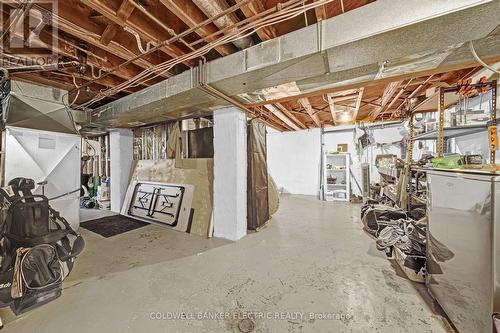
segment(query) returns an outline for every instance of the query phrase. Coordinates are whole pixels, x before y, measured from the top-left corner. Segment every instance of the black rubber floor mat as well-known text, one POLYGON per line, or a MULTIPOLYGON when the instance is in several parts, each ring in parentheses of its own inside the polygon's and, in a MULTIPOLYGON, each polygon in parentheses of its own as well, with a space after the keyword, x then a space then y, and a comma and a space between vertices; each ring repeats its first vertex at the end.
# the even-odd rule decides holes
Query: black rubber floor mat
POLYGON ((121 215, 114 215, 110 216, 101 218, 80 223, 80 226, 84 228, 100 235, 107 238, 114 236, 133 230, 146 226, 148 223, 140 221, 121 215))

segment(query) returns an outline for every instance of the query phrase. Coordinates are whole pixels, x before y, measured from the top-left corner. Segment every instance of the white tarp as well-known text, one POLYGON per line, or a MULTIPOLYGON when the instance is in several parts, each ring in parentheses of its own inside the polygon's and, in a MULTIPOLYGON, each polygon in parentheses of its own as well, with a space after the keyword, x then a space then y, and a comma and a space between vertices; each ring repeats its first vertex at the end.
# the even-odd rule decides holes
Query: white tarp
MULTIPOLYGON (((66 134, 12 127, 6 127, 5 154, 5 184, 15 177, 22 177, 34 179, 35 183, 45 181, 49 182, 45 187, 45 194, 49 199, 56 196, 73 191, 80 188, 80 159, 81 141, 79 135, 66 134)), ((79 191, 50 202, 51 206, 60 212, 75 229, 79 226, 79 191)), ((38 195, 42 193, 41 187, 37 185, 34 192, 38 195)))

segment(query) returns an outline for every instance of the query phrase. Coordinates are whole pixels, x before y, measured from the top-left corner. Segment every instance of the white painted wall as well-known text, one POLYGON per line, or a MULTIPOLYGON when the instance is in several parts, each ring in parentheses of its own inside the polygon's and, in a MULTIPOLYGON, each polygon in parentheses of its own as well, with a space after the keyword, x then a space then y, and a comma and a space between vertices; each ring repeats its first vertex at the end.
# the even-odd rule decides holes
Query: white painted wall
MULTIPOLYGON (((310 195, 318 195, 320 186, 321 142, 321 129, 315 129, 280 133, 268 127, 267 143, 268 165, 269 171, 277 184, 279 190, 286 193, 310 195)), ((377 154, 394 154, 400 157, 401 153, 400 145, 384 146, 372 146, 359 153, 356 150, 354 139, 354 130, 351 126, 341 128, 349 131, 328 132, 324 134, 324 151, 337 151, 337 144, 348 144, 348 151, 351 155, 351 169, 355 178, 351 178, 351 188, 354 194, 360 194, 360 190, 356 184, 356 179, 361 187, 361 163, 368 162, 371 166, 371 181, 379 181, 379 175, 374 163, 377 154)), ((380 144, 399 141, 403 138, 400 132, 402 125, 374 129, 374 135, 376 142, 380 144)))
POLYGON ((125 129, 117 129, 110 132, 110 170, 111 182, 110 186, 111 202, 111 211, 118 213, 120 213, 128 187, 133 157, 133 134, 131 130, 125 129))
POLYGON ((321 147, 320 137, 321 133, 320 129, 315 129, 281 133, 268 127, 267 143, 268 170, 275 181, 280 192, 295 194, 310 195, 319 195, 320 179, 321 147))
POLYGON ((385 145, 394 142, 398 142, 402 140, 401 130, 402 124, 395 126, 393 125, 382 128, 373 128, 373 134, 376 144, 368 147, 358 152, 356 149, 354 129, 349 131, 327 132, 324 135, 324 145, 325 151, 337 151, 337 144, 348 144, 348 151, 351 157, 351 189, 353 194, 361 195, 360 187, 362 186, 361 163, 368 163, 370 166, 370 176, 371 182, 378 182, 380 179, 378 171, 375 165, 375 159, 378 154, 393 154, 401 158, 401 148, 399 143, 394 145, 385 145), (359 187, 355 182, 359 183, 359 187))
MULTIPOLYGON (((279 190, 286 193, 312 195, 318 195, 320 184, 320 151, 321 133, 319 129, 280 133, 275 130, 268 128, 267 145, 269 171, 276 182, 279 190)), ((364 149, 360 152, 356 151, 354 129, 351 127, 339 127, 340 131, 329 131, 324 134, 324 151, 337 151, 337 144, 348 144, 348 151, 351 155, 351 188, 353 194, 360 194, 360 190, 356 183, 361 187, 362 183, 361 170, 361 163, 368 163, 370 167, 371 182, 378 182, 380 177, 374 161, 378 154, 393 154, 399 157, 403 158, 400 144, 390 145, 380 145, 395 142, 402 141, 403 124, 373 128, 373 135, 377 144, 364 149)), ((468 153, 473 154, 482 154, 487 163, 489 154, 488 139, 486 131, 461 137, 455 138, 453 151, 462 154, 468 153)), ((435 152, 436 140, 424 141, 424 149, 418 149, 418 142, 415 143, 414 152, 414 158, 419 159, 424 151, 435 152)), ((497 151, 497 160, 500 160, 500 153, 497 151)))
POLYGON ((235 107, 231 107, 214 111, 214 205, 213 214, 214 236, 224 238, 235 241, 245 236, 247 231, 247 120, 245 112, 235 107))

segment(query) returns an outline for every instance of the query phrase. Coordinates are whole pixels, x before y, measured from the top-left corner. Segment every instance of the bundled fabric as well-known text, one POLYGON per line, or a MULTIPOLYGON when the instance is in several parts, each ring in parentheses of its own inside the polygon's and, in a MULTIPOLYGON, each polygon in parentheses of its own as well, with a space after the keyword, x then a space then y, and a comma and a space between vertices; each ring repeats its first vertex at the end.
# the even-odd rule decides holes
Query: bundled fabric
POLYGON ((376 246, 378 250, 385 252, 388 257, 392 257, 394 249, 397 248, 406 255, 404 265, 418 273, 426 264, 426 226, 425 217, 420 216, 426 212, 424 211, 413 212, 416 214, 411 214, 398 208, 381 204, 377 201, 373 200, 369 200, 361 207, 361 217, 365 230, 377 238, 376 242, 376 246), (418 222, 412 220, 410 215, 417 216, 423 218, 418 222))
POLYGON ((22 313, 46 303, 60 296, 62 282, 72 269, 76 257, 83 249, 85 244, 83 239, 58 212, 51 208, 46 197, 42 195, 35 195, 31 192, 34 188, 34 181, 26 178, 17 178, 9 182, 8 186, 0 189, 0 194, 6 206, 6 215, 1 225, 0 242, 0 305, 9 306, 16 315, 22 313))
POLYGON ((426 263, 426 244, 425 227, 420 223, 411 220, 399 219, 394 224, 383 229, 380 233, 376 241, 377 250, 384 251, 390 257, 394 248, 397 248, 407 255, 404 264, 407 267, 413 269, 417 274, 426 263))
POLYGON ((369 233, 378 238, 380 232, 387 226, 395 224, 397 220, 402 219, 406 219, 408 215, 404 211, 390 206, 384 205, 379 204, 374 201, 368 201, 361 209, 361 217, 365 230, 369 233))
POLYGON ((377 247, 381 251, 386 249, 389 247, 394 246, 398 248, 407 255, 420 255, 425 256, 425 231, 418 226, 414 221, 401 219, 396 221, 394 225, 389 226, 381 231, 379 236, 376 241, 377 247))

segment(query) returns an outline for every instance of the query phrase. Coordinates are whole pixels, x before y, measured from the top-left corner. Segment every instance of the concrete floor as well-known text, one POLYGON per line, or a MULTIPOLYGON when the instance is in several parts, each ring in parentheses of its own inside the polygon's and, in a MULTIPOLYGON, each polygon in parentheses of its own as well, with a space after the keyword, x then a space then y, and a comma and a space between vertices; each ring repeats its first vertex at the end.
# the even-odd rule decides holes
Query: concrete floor
POLYGON ((359 206, 341 203, 321 202, 314 198, 301 196, 282 196, 280 209, 268 227, 235 243, 217 239, 205 239, 155 226, 149 226, 106 239, 82 229, 87 241, 87 249, 78 259, 75 270, 66 282, 62 297, 7 324, 4 331, 9 332, 152 332, 239 332, 238 323, 250 313, 254 314, 255 332, 446 332, 441 317, 433 313, 411 282, 397 275, 390 263, 375 247, 374 241, 362 231, 359 219, 359 206), (185 318, 176 320, 170 318, 182 314, 185 318), (206 317, 199 321, 198 316, 206 317))

